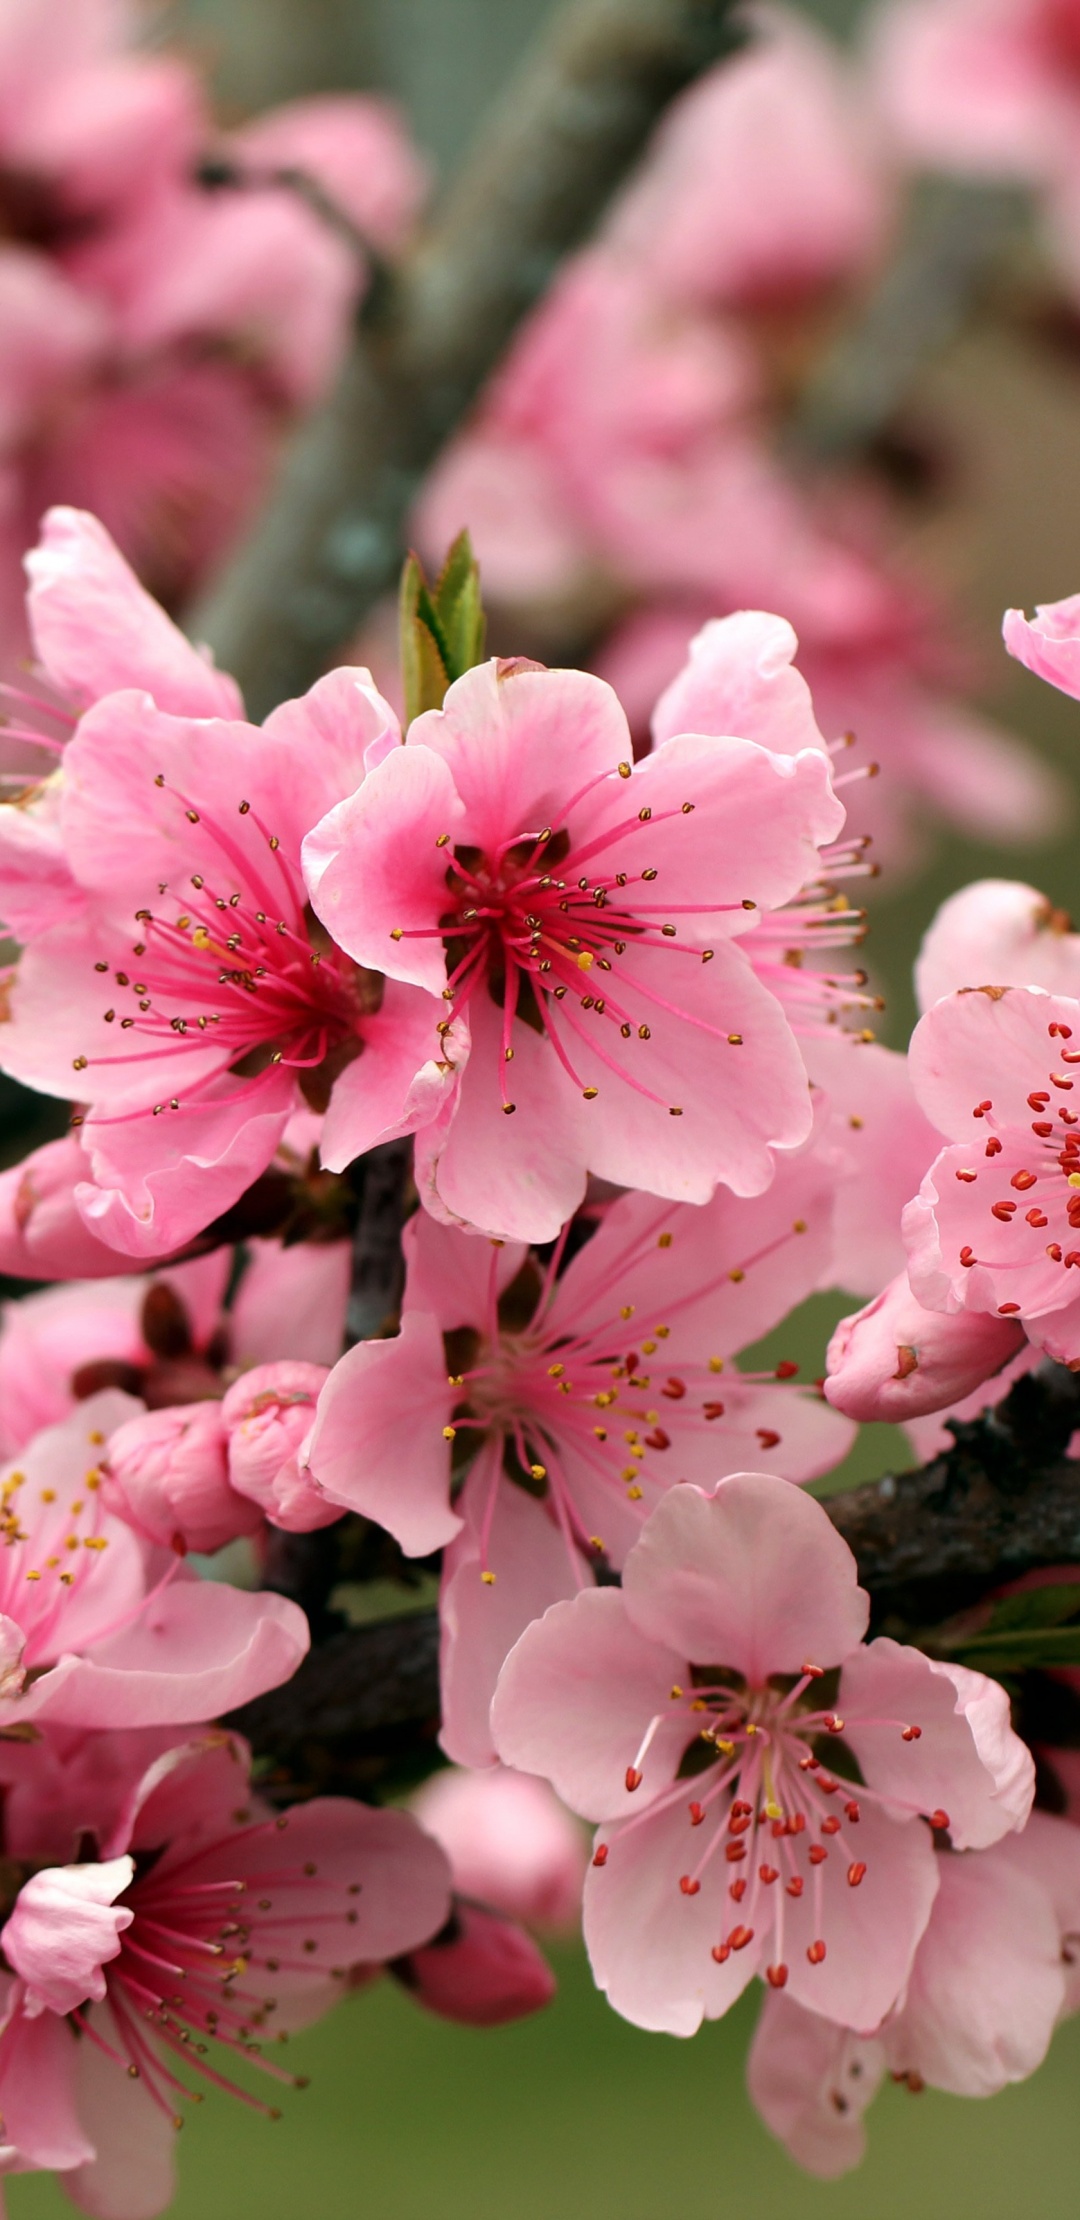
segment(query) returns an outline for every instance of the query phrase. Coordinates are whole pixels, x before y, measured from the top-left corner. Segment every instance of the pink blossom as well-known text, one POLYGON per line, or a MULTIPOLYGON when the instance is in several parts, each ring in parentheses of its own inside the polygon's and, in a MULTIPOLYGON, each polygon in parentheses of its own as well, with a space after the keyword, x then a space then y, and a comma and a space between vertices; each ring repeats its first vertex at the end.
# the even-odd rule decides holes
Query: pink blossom
POLYGON ((945 1313, 927 1310, 915 1299, 905 1271, 860 1312, 841 1321, 828 1347, 825 1394, 833 1407, 860 1421, 881 1420, 898 1424, 956 1405, 1001 1369, 1027 1345, 1023 1329, 1014 1320, 976 1312, 945 1313))
POLYGON ((668 299, 699 306, 751 309, 796 305, 862 275, 881 249, 889 215, 889 179, 853 75, 836 48, 799 15, 778 7, 754 9, 754 36, 742 53, 707 74, 666 113, 639 172, 618 202, 608 225, 609 236, 636 262, 640 280, 668 299))
POLYGON ((918 1100, 947 1139, 902 1220, 913 1292, 928 1307, 952 1313, 964 1310, 1020 1320, 1035 1343, 1065 1363, 1080 1355, 1080 1308, 1068 1270, 1080 1261, 1080 1248, 1072 1247, 1080 1221, 1080 1141, 1068 1099, 1075 1087, 1070 1068, 1080 1052, 1067 1044, 1080 1036, 1080 1001, 1038 989, 995 986, 961 990, 936 1002, 917 1025, 910 1048, 911 1073, 918 1100))
POLYGON ((291 171, 315 182, 356 227, 361 236, 385 256, 401 251, 419 214, 430 183, 426 166, 408 136, 403 114, 393 103, 376 97, 347 94, 322 94, 290 102, 246 123, 227 139, 228 151, 254 185, 274 171, 291 171))
POLYGON ((998 984, 1041 987, 1050 993, 1080 995, 1080 937, 1073 931, 1070 918, 1035 889, 1020 882, 990 879, 965 885, 941 905, 925 936, 915 968, 915 986, 921 1011, 943 996, 990 981, 998 984))
POLYGON ((189 1577, 176 1557, 156 1561, 103 1500, 101 1462, 108 1436, 137 1406, 117 1390, 107 1390, 85 1402, 71 1418, 38 1434, 0 1480, 4 1534, 4 1591, 0 1601, 0 1724, 48 1720, 79 1726, 152 1726, 198 1720, 231 1709, 289 1677, 309 1646, 304 1613, 277 1594, 251 1594, 189 1577))
POLYGON ((257 1533, 262 1527, 261 1506, 233 1488, 229 1474, 228 1441, 220 1401, 207 1399, 145 1412, 121 1425, 112 1437, 103 1474, 106 1505, 149 1544, 210 1555, 241 1535, 257 1533))
POLYGON ((313 1481, 303 1461, 302 1448, 311 1430, 317 1399, 329 1373, 326 1367, 286 1358, 245 1373, 227 1392, 220 1412, 227 1442, 229 1481, 235 1491, 258 1506, 271 1523, 289 1531, 306 1532, 333 1522, 342 1516, 340 1504, 329 1501, 313 1481))
POLYGON ((827 1038, 817 1037, 805 1045, 814 1080, 823 1092, 829 1113, 824 1138, 837 1153, 839 1177, 834 1204, 834 1283, 862 1296, 872 1296, 907 1266, 901 1230, 902 1211, 936 1152, 940 1137, 916 1099, 906 1056, 877 1044, 836 1033, 827 1038))
POLYGON ((172 715, 136 691, 110 694, 86 712, 64 754, 59 830, 86 910, 39 935, 22 955, 3 1039, 6 1066, 30 1084, 65 1097, 79 1084, 90 1098, 79 1127, 90 1174, 73 1198, 89 1229, 129 1255, 158 1256, 185 1244, 232 1202, 271 1161, 292 1115, 306 1101, 326 1111, 322 1160, 337 1170, 375 1143, 431 1117, 447 1087, 431 996, 359 972, 336 949, 311 942, 298 857, 303 836, 330 805, 364 778, 365 752, 395 721, 364 672, 334 671, 301 701, 282 705, 259 730, 234 720, 172 715))
POLYGON ((478 1900, 511 1918, 547 1929, 572 1930, 577 1926, 587 1854, 582 1830, 543 1781, 499 1767, 487 1772, 450 1768, 433 1775, 412 1798, 411 1809, 424 1828, 442 1847, 450 1861, 455 1887, 465 1897, 478 1900))
POLYGON ((1020 610, 1007 610, 1003 623, 1003 635, 1008 652, 1037 675, 1073 698, 1080 698, 1080 596, 1073 595, 1057 602, 1037 606, 1035 620, 1028 620, 1020 610))
POLYGON ((849 1446, 849 1424, 791 1381, 792 1365, 746 1375, 731 1363, 732 1352, 759 1338, 830 1274, 830 1227, 834 1174, 828 1155, 805 1152, 784 1162, 763 1197, 740 1201, 719 1192, 708 1205, 672 1207, 640 1194, 623 1195, 608 1208, 595 1235, 559 1275, 562 1241, 547 1268, 517 1243, 490 1247, 418 1213, 405 1232, 408 1272, 400 1336, 358 1344, 330 1374, 305 1454, 327 1497, 383 1524, 410 1555, 444 1546, 442 1605, 442 1744, 457 1761, 478 1767, 493 1762, 487 1710, 502 1661, 524 1627, 550 1603, 589 1583, 599 1557, 621 1566, 647 1512, 674 1481, 710 1481, 718 1464, 750 1455, 799 1481, 829 1469, 849 1446))
POLYGON ((76 1133, 32 1150, 21 1162, 0 1173, 0 1266, 6 1275, 36 1279, 66 1279, 73 1273, 88 1278, 114 1275, 129 1267, 130 1260, 92 1234, 76 1208, 75 1194, 89 1177, 89 1162, 76 1133))
POLYGON ((768 1475, 741 1474, 720 1482, 709 1496, 691 1485, 669 1492, 625 1561, 622 1590, 596 1589, 554 1606, 522 1636, 503 1669, 492 1709, 493 1736, 504 1762, 548 1776, 566 1803, 600 1823, 585 1892, 585 1934, 596 1980, 622 2015, 643 2026, 685 2035, 728 2009, 756 1970, 827 2020, 872 2032, 904 1990, 941 1881, 923 1814, 959 1847, 983 1848, 1026 1821, 1033 1790, 1032 1758, 1009 1726, 1008 1698, 996 1683, 883 1638, 863 1646, 869 1608, 850 1552, 814 1499, 768 1475), (844 1734, 865 1783, 849 1793, 815 1753, 821 1735, 844 1734), (814 1688, 826 1669, 840 1669, 836 1708, 821 1709, 814 1688), (700 1750, 701 1773, 691 1780, 683 1760, 700 1750))
POLYGON ((42 5, 8 5, 0 31, 0 149, 17 207, 19 185, 26 197, 37 196, 40 216, 54 199, 53 220, 109 217, 162 176, 186 168, 197 152, 202 121, 200 91, 189 67, 176 57, 124 51, 133 23, 126 8, 88 4, 86 0, 42 0, 42 5))
POLYGON ((939 1858, 939 1887, 905 1995, 876 2034, 867 2037, 831 2023, 786 1995, 768 1996, 748 2058, 749 2094, 768 2126, 802 2167, 829 2180, 859 2164, 865 2150, 864 2114, 887 2069, 916 2092, 927 2084, 966 2096, 986 2096, 1030 2075, 1045 2057, 1057 2018, 1077 2003, 1068 1963, 1080 1913, 1080 1833, 1066 1822, 1037 1811, 1022 1832, 976 1854, 939 1858))
MULTIPOLYGON (((83 1773, 83 1826, 98 1837, 101 1862, 36 1871, 26 1880, 4 1932, 5 1955, 17 1974, 0 2043, 0 2095, 8 2130, 25 2162, 60 2167, 74 2201, 94 2214, 152 2215, 170 2201, 177 2097, 194 2081, 242 2094, 227 2074, 228 2054, 254 2056, 253 2037, 303 2027, 332 2006, 357 1961, 394 1958, 442 1927, 449 1903, 446 1859, 408 1816, 340 1799, 319 1799, 278 1816, 247 1787, 249 1752, 235 1738, 213 1732, 164 1754, 133 1779, 119 1819, 95 1797, 92 1773, 83 1773)), ((293 2075, 262 2058, 262 2070, 281 2086, 296 2086, 293 2075)), ((277 2118, 277 2107, 244 2091, 244 2100, 277 2118)), ((53 1839, 58 1860, 68 1853, 59 1830, 53 1839)))
POLYGON ((424 1946, 397 1959, 390 1969, 416 2001, 440 2016, 466 2025, 489 2027, 509 2023, 546 2006, 555 1994, 556 1980, 540 1949, 524 1929, 503 1915, 462 1898, 454 1898, 449 1925, 424 1946))
POLYGON ((429 1206, 500 1236, 551 1239, 583 1195, 586 1169, 625 1185, 647 1172, 652 1190, 703 1203, 721 1178, 739 1193, 758 1193, 772 1175, 770 1146, 791 1147, 806 1136, 810 1116, 801 1061, 779 1010, 730 941, 751 905, 769 910, 798 889, 843 818, 817 751, 783 759, 744 741, 679 736, 634 767, 625 720, 610 690, 585 674, 489 663, 455 682, 441 711, 430 711, 305 842, 305 870, 315 908, 348 955, 446 998, 446 1025, 467 1015, 472 1047, 443 1116, 419 1142, 419 1174, 429 1206))

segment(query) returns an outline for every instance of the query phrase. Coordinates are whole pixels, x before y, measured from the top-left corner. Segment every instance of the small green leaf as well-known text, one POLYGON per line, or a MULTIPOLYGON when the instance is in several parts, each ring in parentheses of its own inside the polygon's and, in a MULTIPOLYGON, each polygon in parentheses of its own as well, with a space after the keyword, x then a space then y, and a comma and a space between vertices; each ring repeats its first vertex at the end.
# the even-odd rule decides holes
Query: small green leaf
POLYGON ((963 1662, 989 1671, 1015 1671, 1033 1667, 1080 1665, 1080 1583, 1067 1582, 1029 1590, 996 1601, 983 1624, 951 1641, 948 1653, 963 1662))
POLYGON ((486 623, 480 596, 479 574, 467 531, 453 542, 434 588, 430 588, 418 557, 411 553, 403 567, 399 604, 402 671, 407 724, 424 710, 440 707, 449 684, 483 659, 486 623))

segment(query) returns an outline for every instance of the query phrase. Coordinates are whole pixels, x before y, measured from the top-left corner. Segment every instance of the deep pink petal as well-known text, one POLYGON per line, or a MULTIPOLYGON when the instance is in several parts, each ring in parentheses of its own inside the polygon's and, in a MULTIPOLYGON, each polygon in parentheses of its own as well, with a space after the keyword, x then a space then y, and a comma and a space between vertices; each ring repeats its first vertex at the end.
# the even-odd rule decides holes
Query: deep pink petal
POLYGON ((335 1367, 321 1395, 304 1455, 312 1476, 333 1502, 376 1520, 393 1534, 407 1554, 423 1556, 454 1538, 463 1523, 450 1504, 450 1449, 444 1434, 457 1396, 448 1381, 441 1331, 427 1313, 408 1312, 396 1337, 356 1344, 335 1367))
POLYGON ((446 905, 444 835, 459 836, 464 812, 449 769, 430 748, 395 748, 368 776, 358 791, 332 809, 305 838, 302 863, 313 906, 339 946, 359 962, 438 994, 446 982, 446 968, 441 938, 396 937, 435 929, 446 905))

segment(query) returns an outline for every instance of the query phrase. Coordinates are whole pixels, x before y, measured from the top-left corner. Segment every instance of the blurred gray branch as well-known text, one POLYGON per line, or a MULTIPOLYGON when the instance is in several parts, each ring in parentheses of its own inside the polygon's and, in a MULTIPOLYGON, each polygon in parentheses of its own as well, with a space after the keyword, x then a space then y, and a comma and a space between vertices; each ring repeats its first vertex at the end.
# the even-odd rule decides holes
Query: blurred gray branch
POLYGON ((267 512, 216 593, 192 615, 191 629, 239 679, 255 717, 312 682, 394 578, 402 557, 402 524, 427 466, 475 396, 521 316, 541 295, 561 256, 587 235, 670 99, 700 71, 737 44, 733 0, 564 0, 502 97, 418 250, 398 273, 375 288, 337 393, 297 438, 267 512))

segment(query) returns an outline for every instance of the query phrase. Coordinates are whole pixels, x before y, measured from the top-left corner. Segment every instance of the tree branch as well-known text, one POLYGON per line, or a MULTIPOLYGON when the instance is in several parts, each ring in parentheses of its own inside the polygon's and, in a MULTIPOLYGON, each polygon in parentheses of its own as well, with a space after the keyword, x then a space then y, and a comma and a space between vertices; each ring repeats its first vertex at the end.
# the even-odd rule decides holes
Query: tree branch
POLYGON ((310 684, 398 572, 405 518, 421 478, 499 357, 517 321, 541 294, 561 256, 587 235, 673 94, 738 42, 731 23, 735 0, 566 0, 516 74, 421 247, 395 277, 374 288, 340 386, 329 404, 298 436, 268 510, 214 597, 191 617, 192 630, 239 679, 254 717, 310 684))

